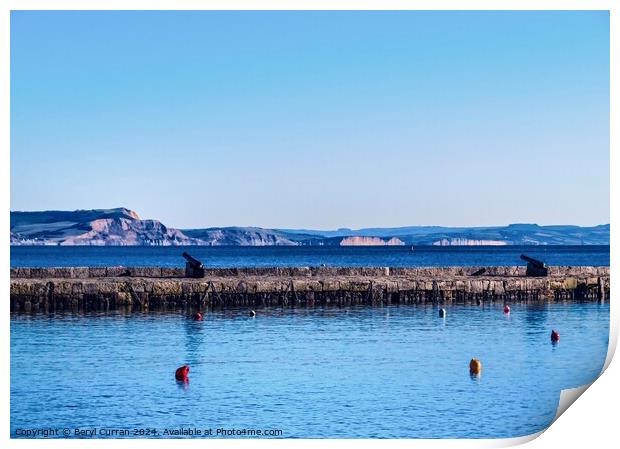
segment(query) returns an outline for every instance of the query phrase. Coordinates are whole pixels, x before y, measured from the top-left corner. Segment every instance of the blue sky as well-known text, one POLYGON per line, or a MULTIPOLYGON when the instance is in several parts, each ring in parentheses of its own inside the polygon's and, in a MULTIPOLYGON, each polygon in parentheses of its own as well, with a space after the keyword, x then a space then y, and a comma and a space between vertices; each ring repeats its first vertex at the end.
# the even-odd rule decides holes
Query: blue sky
POLYGON ((609 16, 606 11, 572 12, 52 12, 17 11, 11 15, 11 210, 84 209, 124 206, 174 227, 245 226, 322 228, 417 225, 498 225, 516 222, 589 225, 609 222, 609 16))

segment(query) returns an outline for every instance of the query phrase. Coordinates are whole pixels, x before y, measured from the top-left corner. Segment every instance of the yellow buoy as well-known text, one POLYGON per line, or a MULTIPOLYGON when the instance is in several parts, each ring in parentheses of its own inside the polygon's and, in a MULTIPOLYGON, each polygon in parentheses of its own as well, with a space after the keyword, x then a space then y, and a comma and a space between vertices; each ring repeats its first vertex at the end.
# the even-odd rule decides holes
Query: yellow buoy
POLYGON ((470 374, 474 375, 478 375, 481 373, 482 367, 481 361, 475 358, 472 358, 469 365, 470 373, 470 374))

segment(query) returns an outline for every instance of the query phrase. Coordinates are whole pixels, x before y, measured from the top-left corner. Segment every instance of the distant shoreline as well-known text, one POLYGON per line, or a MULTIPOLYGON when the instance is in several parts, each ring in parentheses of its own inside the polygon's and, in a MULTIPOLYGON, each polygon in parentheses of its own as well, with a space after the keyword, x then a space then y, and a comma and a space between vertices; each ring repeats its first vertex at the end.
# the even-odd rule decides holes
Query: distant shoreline
POLYGON ((216 245, 200 244, 178 245, 133 244, 107 244, 103 245, 95 244, 68 245, 53 243, 35 243, 31 244, 17 243, 11 243, 9 247, 39 247, 56 248, 60 247, 65 248, 120 248, 124 247, 133 248, 170 248, 174 247, 183 248, 190 248, 194 247, 207 248, 309 248, 364 248, 368 249, 373 248, 391 249, 403 251, 410 250, 410 248, 419 249, 475 248, 487 249, 510 248, 534 248, 587 247, 610 247, 610 243, 604 244, 520 244, 488 245, 479 244, 465 245, 437 245, 427 244, 405 245, 237 245, 233 244, 229 245, 216 245))
POLYGON ((143 219, 134 211, 122 208, 67 211, 11 211, 10 216, 10 245, 15 246, 214 246, 431 246, 500 246, 523 245, 527 246, 556 245, 610 245, 610 224, 587 227, 564 225, 511 224, 506 226, 480 227, 409 226, 393 228, 338 229, 333 231, 277 229, 270 229, 255 227, 227 227, 192 229, 177 229, 169 227, 157 220, 143 219))

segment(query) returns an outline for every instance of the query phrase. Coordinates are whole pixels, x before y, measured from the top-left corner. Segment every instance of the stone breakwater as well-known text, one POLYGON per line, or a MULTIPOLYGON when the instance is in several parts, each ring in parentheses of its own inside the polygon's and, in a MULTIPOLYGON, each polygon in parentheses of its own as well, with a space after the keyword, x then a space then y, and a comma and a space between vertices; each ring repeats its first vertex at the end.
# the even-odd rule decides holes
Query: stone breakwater
POLYGON ((224 268, 206 269, 204 278, 186 278, 184 268, 75 267, 71 268, 11 268, 10 301, 11 312, 96 311, 127 310, 161 310, 227 308, 295 307, 406 304, 480 304, 490 302, 562 301, 575 300, 604 300, 610 296, 609 267, 549 267, 549 277, 525 277, 525 267, 377 268, 224 268))

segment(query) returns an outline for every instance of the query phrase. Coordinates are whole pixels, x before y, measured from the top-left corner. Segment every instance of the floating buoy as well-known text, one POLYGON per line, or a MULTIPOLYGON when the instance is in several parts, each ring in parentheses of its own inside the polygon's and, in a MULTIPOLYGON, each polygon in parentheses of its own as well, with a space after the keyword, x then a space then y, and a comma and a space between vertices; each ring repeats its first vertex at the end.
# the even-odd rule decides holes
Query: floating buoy
POLYGON ((196 312, 198 313, 194 314, 194 320, 198 321, 202 321, 203 320, 203 316, 200 312, 196 312))
POLYGON ((183 365, 183 366, 177 369, 175 373, 175 378, 177 381, 181 381, 185 382, 189 380, 188 376, 190 369, 191 368, 187 365, 183 365))
POLYGON ((251 310, 249 315, 252 317, 255 317, 256 316, 256 312, 253 310, 251 310))
POLYGON ((504 308, 504 312, 505 314, 509 314, 510 312, 510 307, 509 305, 505 305, 504 308))
POLYGON ((446 310, 444 308, 440 308, 439 311, 439 316, 440 318, 444 318, 446 314, 446 310))
POLYGON ((476 358, 472 358, 469 365, 470 373, 472 375, 478 375, 480 374, 482 369, 482 365, 480 361, 476 358))
POLYGON ((560 335, 558 331, 554 330, 552 330, 551 335, 551 341, 555 343, 560 341, 560 335))

